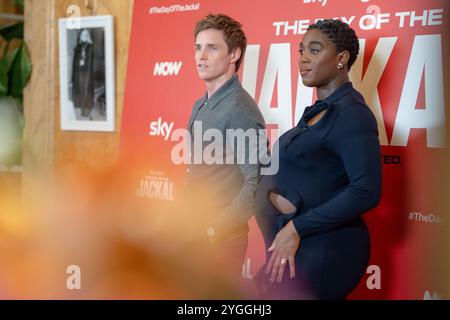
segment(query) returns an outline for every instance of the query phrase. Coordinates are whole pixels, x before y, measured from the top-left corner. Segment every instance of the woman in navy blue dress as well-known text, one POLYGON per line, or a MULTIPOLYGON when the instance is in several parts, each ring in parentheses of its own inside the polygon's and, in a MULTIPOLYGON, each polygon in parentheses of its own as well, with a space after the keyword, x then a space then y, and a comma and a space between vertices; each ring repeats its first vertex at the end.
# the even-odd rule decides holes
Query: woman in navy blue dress
POLYGON ((347 75, 358 54, 359 44, 355 32, 346 24, 338 20, 322 20, 309 26, 300 45, 300 75, 305 86, 316 87, 318 100, 312 106, 307 107, 297 126, 283 134, 277 142, 279 149, 279 171, 273 176, 263 176, 256 192, 256 218, 268 250, 267 262, 257 276, 257 281, 267 298, 306 299, 346 299, 359 282, 367 267, 370 254, 370 243, 369 232, 361 215, 378 205, 381 192, 381 159, 376 120, 360 93, 354 89, 347 75))

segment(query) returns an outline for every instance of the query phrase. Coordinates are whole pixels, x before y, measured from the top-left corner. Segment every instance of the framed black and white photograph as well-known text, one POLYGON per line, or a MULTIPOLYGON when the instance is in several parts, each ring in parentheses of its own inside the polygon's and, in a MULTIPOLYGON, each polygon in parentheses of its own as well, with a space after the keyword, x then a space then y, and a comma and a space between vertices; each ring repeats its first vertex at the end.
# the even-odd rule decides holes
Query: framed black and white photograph
POLYGON ((61 129, 79 131, 115 131, 115 89, 113 16, 94 16, 92 17, 76 17, 59 19, 59 43, 61 112, 61 129))

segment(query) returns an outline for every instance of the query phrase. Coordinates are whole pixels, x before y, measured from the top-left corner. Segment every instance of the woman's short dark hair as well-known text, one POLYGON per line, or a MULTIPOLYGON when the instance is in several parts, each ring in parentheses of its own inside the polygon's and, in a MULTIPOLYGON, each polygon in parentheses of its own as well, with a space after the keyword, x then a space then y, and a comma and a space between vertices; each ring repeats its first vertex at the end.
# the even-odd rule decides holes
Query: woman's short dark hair
POLYGON ((307 30, 318 29, 326 35, 335 45, 338 53, 342 52, 346 50, 350 52, 350 57, 348 63, 348 71, 354 63, 356 59, 359 52, 359 45, 358 38, 354 30, 350 28, 348 24, 336 19, 323 19, 325 20, 320 20, 315 23, 310 25, 307 30))

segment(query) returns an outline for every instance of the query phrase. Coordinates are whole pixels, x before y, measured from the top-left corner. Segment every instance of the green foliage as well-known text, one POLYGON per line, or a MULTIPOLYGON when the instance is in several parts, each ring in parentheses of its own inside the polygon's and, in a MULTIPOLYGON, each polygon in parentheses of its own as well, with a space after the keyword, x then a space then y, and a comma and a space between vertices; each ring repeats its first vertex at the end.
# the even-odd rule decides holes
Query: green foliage
POLYGON ((20 22, 15 24, 0 27, 0 36, 5 40, 9 42, 13 39, 23 39, 23 35, 24 23, 20 22))
POLYGON ((16 49, 11 52, 7 53, 6 53, 4 57, 0 58, 0 96, 7 96, 9 91, 9 76, 12 64, 15 59, 16 56, 19 49, 16 49))
POLYGON ((12 96, 21 100, 23 95, 22 93, 27 81, 31 74, 32 68, 30 59, 23 41, 20 47, 16 54, 10 69, 10 82, 11 82, 9 94, 12 96))
POLYGON ((16 24, 3 27, 0 28, 0 35, 7 43, 4 49, 0 54, 0 96, 11 96, 20 100, 22 100, 23 90, 31 74, 32 68, 30 58, 27 51, 26 46, 23 40, 23 22, 21 22, 16 24), (14 39, 20 39, 20 43, 19 47, 13 50, 9 50, 9 43, 14 39))
POLYGON ((24 5, 24 4, 23 0, 14 0, 14 4, 17 6, 23 11, 24 5))
MULTIPOLYGON (((3 111, 0 126, 0 138, 3 133, 3 147, 7 145, 6 153, 1 154, 0 164, 8 166, 17 165, 21 163, 22 153, 22 135, 24 126, 23 105, 23 90, 32 72, 32 67, 30 58, 24 40, 24 23, 21 22, 10 25, 0 26, 0 38, 2 45, 0 49, 0 111, 3 111), (14 114, 17 116, 6 118, 8 114, 14 114), (13 46, 10 45, 13 40, 13 46)), ((23 12, 24 5, 23 0, 11 0, 23 12)))

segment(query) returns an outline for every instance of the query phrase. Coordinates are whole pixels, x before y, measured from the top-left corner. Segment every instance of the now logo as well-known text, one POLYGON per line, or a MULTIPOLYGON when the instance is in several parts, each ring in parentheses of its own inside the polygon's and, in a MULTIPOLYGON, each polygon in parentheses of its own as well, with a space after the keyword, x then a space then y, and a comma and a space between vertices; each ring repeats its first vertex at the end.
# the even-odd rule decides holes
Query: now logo
POLYGON ((153 75, 156 76, 167 76, 178 75, 182 65, 181 61, 177 62, 159 62, 155 63, 155 65, 153 75))

